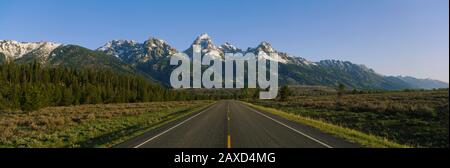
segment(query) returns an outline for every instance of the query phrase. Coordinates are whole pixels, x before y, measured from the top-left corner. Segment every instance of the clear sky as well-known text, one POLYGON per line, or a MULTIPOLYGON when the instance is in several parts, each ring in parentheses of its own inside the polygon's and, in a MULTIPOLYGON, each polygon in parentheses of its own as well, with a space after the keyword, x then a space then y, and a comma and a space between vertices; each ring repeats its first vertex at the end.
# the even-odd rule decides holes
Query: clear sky
POLYGON ((142 0, 0 0, 0 39, 8 39, 22 41, 53 41, 68 44, 75 44, 94 49, 113 39, 126 39, 143 41, 151 36, 164 39, 181 51, 186 49, 196 36, 204 32, 210 34, 216 44, 230 42, 240 48, 254 47, 262 41, 268 41, 278 50, 315 61, 326 59, 335 59, 351 61, 360 64, 364 64, 385 75, 408 75, 421 78, 432 78, 449 82, 449 0, 274 0, 162 0, 158 1, 142 0))

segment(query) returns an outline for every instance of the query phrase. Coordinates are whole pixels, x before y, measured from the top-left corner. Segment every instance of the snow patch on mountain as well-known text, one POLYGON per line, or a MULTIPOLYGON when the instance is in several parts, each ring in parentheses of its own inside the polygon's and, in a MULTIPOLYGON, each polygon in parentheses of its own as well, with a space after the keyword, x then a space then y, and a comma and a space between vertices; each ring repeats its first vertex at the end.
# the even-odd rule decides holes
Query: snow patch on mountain
POLYGON ((224 53, 223 52, 218 46, 214 45, 214 44, 211 37, 206 33, 204 33, 202 34, 196 38, 196 39, 192 44, 190 50, 192 50, 192 46, 195 45, 200 45, 202 54, 207 54, 207 53, 216 55, 222 57, 223 57, 224 53))
POLYGON ((8 60, 12 60, 12 61, 23 57, 23 56, 31 53, 35 53, 40 56, 44 59, 46 60, 49 56, 52 51, 58 47, 62 45, 62 44, 50 42, 20 42, 12 40, 0 40, 0 52, 4 54, 8 60))
MULTIPOLYGON (((317 63, 309 61, 301 57, 297 57, 283 52, 279 52, 273 48, 271 44, 265 41, 261 42, 257 47, 253 48, 249 47, 247 50, 243 50, 227 42, 219 46, 215 45, 210 35, 206 33, 202 33, 193 41, 190 47, 187 50, 183 51, 190 56, 192 56, 192 49, 193 45, 199 45, 201 48, 202 55, 209 54, 218 56, 217 59, 223 59, 225 53, 241 53, 243 56, 247 53, 252 53, 256 55, 266 53, 263 57, 269 60, 276 61, 283 64, 295 64, 307 66, 317 66, 317 63), (271 57, 270 53, 274 53, 278 54, 278 58, 271 57)), ((151 38, 143 43, 130 40, 114 40, 97 49, 106 53, 111 54, 129 63, 140 62, 145 62, 149 60, 156 59, 169 56, 176 53, 176 49, 171 46, 165 41, 160 39, 151 38)))
POLYGON ((117 57, 126 62, 134 64, 140 62, 146 62, 150 60, 156 59, 171 55, 177 52, 176 50, 163 40, 154 38, 151 38, 143 43, 137 42, 133 40, 114 40, 107 43, 103 46, 97 49, 97 51, 101 51, 106 53, 117 57))
POLYGON ((246 52, 246 53, 250 52, 255 54, 256 55, 261 55, 265 58, 269 60, 276 61, 283 64, 290 63, 289 59, 290 59, 288 54, 286 53, 278 52, 274 49, 270 43, 263 41, 255 48, 248 48, 246 52), (274 57, 270 55, 270 53, 274 53, 278 54, 278 58, 274 58, 274 57), (266 54, 263 54, 264 53, 266 54))
POLYGON ((220 46, 219 49, 223 51, 225 53, 242 53, 242 50, 227 42, 226 43, 220 46))

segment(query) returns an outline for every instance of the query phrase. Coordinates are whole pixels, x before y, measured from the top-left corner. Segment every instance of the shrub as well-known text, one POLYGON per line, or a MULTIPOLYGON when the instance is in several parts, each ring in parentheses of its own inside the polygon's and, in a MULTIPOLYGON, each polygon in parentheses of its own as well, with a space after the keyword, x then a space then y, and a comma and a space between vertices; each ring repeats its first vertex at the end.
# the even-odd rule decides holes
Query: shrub
POLYGON ((418 105, 416 111, 414 111, 415 113, 418 117, 427 118, 435 118, 437 115, 434 109, 426 105, 420 105, 419 107, 418 105))

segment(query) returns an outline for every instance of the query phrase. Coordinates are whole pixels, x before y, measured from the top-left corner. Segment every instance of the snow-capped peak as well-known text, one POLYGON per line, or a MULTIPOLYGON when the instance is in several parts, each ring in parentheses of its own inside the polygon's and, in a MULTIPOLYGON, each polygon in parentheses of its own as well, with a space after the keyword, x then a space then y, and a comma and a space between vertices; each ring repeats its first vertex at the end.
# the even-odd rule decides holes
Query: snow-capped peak
POLYGON ((150 38, 150 39, 144 42, 144 48, 146 52, 146 55, 152 57, 159 57, 168 56, 174 54, 176 51, 176 49, 171 46, 163 40, 154 38, 150 38))
POLYGON ((38 53, 40 57, 47 58, 51 52, 62 44, 50 42, 21 42, 10 40, 0 40, 0 52, 4 54, 8 60, 14 60, 23 57, 23 56, 32 52, 38 53))
POLYGON ((204 33, 202 34, 196 38, 197 39, 193 42, 194 43, 192 44, 201 45, 202 49, 203 48, 213 49, 211 48, 217 49, 217 48, 213 43, 211 38, 208 34, 204 33))
POLYGON ((259 46, 257 48, 258 50, 263 51, 267 53, 271 53, 276 52, 273 48, 271 44, 265 41, 261 42, 259 46))
POLYGON ((138 42, 133 40, 114 40, 107 43, 103 46, 97 49, 98 50, 117 57, 126 62, 133 64, 137 62, 145 62, 149 60, 158 58, 163 56, 167 56, 172 54, 176 52, 176 50, 163 40, 152 37, 148 40, 143 43, 138 42))
POLYGON ((210 40, 212 38, 206 33, 202 33, 199 37, 198 35, 198 39, 202 39, 202 40, 206 39, 210 40))
MULTIPOLYGON (((98 49, 99 50, 116 56, 127 62, 145 62, 149 60, 171 55, 176 52, 176 49, 172 47, 163 40, 154 38, 150 38, 142 44, 131 40, 115 40, 108 43, 104 46, 98 49)), ((305 65, 317 65, 317 64, 300 57, 296 57, 283 52, 279 52, 273 48, 271 44, 265 41, 261 42, 256 48, 248 48, 247 50, 243 50, 227 42, 219 46, 214 45, 212 38, 208 34, 204 33, 196 37, 196 38, 188 50, 183 51, 190 56, 192 55, 192 45, 200 45, 202 54, 213 54, 219 56, 222 60, 224 57, 224 53, 253 53, 256 55, 261 54, 262 52, 266 53, 265 58, 285 64, 289 63, 305 65), (270 53, 277 53, 279 58, 274 58, 270 53)))
POLYGON ((151 37, 153 38, 148 38, 150 39, 146 41, 145 40, 144 45, 150 48, 161 47, 167 46, 168 45, 164 40, 158 39, 151 37))
POLYGON ((242 52, 242 50, 227 42, 226 43, 220 46, 219 49, 223 51, 225 53, 235 53, 242 52))
POLYGON ((278 52, 274 49, 273 48, 271 44, 265 41, 263 41, 255 48, 248 48, 246 52, 251 52, 257 55, 261 54, 262 53, 266 53, 262 56, 265 57, 267 59, 279 62, 280 63, 289 63, 289 62, 293 63, 294 57, 291 56, 286 53, 278 52), (278 54, 278 58, 272 58, 270 54, 272 53, 274 53, 278 54))
MULTIPOLYGON (((201 50, 202 54, 206 54, 209 53, 218 56, 222 58, 223 56, 224 55, 222 50, 213 43, 211 38, 208 34, 204 33, 202 34, 196 38, 192 45, 199 45, 201 46, 201 50)), ((185 51, 185 52, 190 53, 192 52, 192 46, 190 48, 185 51)), ((189 53, 188 55, 190 55, 189 53)))
POLYGON ((130 46, 134 46, 139 44, 136 41, 132 40, 114 40, 107 42, 105 45, 97 49, 97 50, 102 51, 108 51, 118 46, 125 46, 123 45, 130 46))

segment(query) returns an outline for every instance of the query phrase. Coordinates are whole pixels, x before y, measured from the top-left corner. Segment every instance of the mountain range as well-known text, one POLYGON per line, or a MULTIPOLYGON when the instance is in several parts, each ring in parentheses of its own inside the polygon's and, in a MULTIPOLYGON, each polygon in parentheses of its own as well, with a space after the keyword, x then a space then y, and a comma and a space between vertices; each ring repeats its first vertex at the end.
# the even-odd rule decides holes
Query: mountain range
MULTIPOLYGON (((25 63, 38 62, 46 66, 65 66, 75 68, 102 68, 114 70, 119 73, 134 74, 139 74, 151 80, 165 85, 169 85, 169 79, 171 71, 176 67, 169 65, 170 56, 179 51, 164 40, 154 38, 150 38, 142 43, 131 40, 114 40, 109 42, 95 50, 90 49, 75 45, 69 45, 50 42, 19 42, 11 40, 0 40, 0 63, 5 62, 25 63)), ((279 62, 279 81, 281 85, 287 84, 292 85, 316 85, 336 87, 340 82, 350 88, 359 89, 385 89, 389 90, 402 89, 419 89, 448 88, 449 84, 441 81, 430 79, 422 79, 406 76, 388 76, 382 75, 369 68, 364 65, 355 64, 347 61, 333 60, 325 60, 314 62, 301 57, 291 55, 287 53, 278 51, 268 42, 262 42, 257 46, 253 48, 241 49, 236 47, 229 43, 226 43, 219 46, 214 44, 211 37, 207 34, 202 34, 195 39, 190 47, 182 51, 191 56, 192 51, 192 46, 195 44, 201 46, 202 54, 213 53, 222 57, 227 53, 246 53, 251 52, 257 55, 260 52, 275 52, 279 55, 278 59, 270 58, 266 58, 279 62)))

